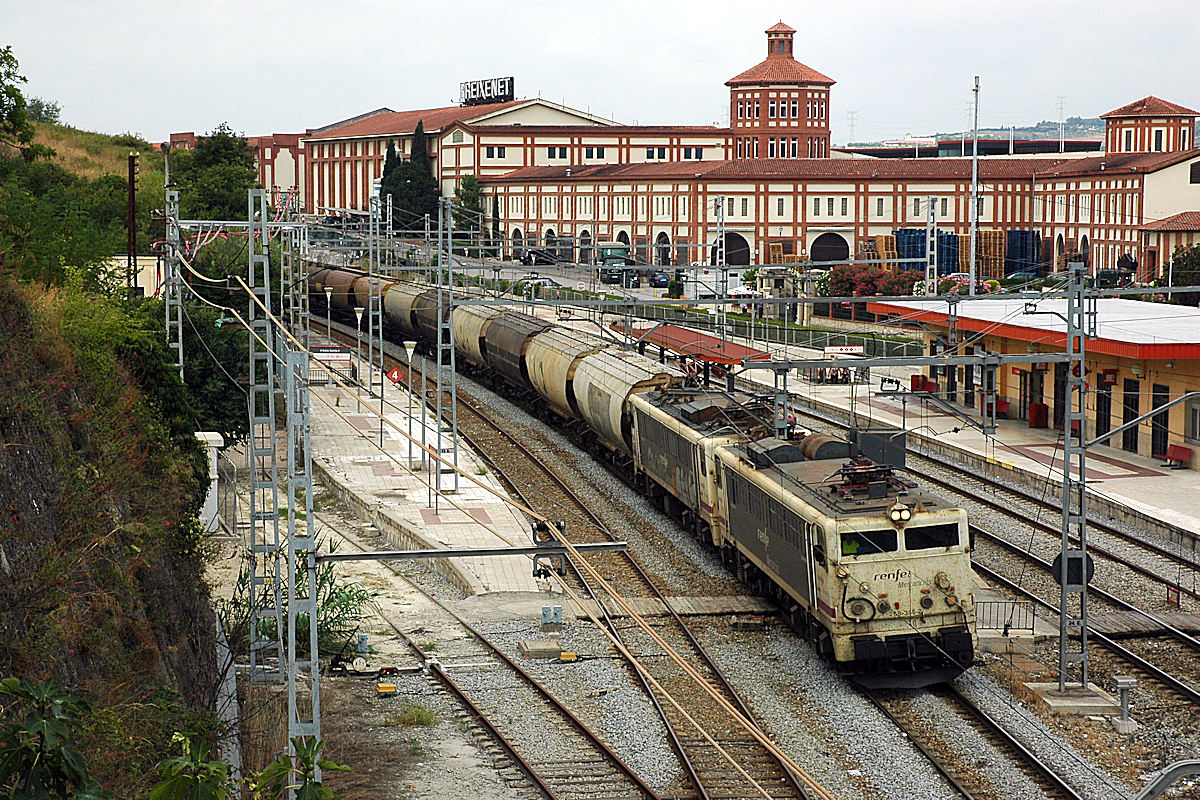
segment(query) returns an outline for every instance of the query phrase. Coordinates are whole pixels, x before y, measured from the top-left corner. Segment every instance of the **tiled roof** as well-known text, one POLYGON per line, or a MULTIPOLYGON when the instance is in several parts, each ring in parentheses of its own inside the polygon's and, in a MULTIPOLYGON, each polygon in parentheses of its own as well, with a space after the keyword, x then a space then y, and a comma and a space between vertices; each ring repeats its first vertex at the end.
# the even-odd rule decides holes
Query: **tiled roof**
POLYGON ((662 162, 627 164, 580 165, 566 166, 540 166, 524 168, 501 176, 481 176, 481 180, 486 183, 582 180, 607 181, 627 181, 665 178, 673 180, 688 179, 709 174, 726 161, 685 161, 681 162, 662 162))
POLYGON ((1160 232, 1183 231, 1200 231, 1200 211, 1185 211, 1142 226, 1141 230, 1160 232))
POLYGON ((432 133, 458 121, 468 121, 499 111, 520 105, 529 101, 516 100, 507 102, 467 106, 458 106, 397 112, 385 109, 315 130, 309 139, 337 139, 368 136, 395 136, 411 134, 419 122, 423 122, 426 133, 432 133))
MULTIPOLYGON (((487 177, 486 182, 512 182, 586 180, 606 181, 711 179, 724 181, 799 180, 862 181, 880 182, 913 180, 970 181, 971 160, 967 158, 860 159, 759 159, 529 167, 501 176, 487 177)), ((1078 158, 984 158, 979 160, 979 175, 982 180, 1051 180, 1057 177, 1072 178, 1110 173, 1147 172, 1200 156, 1196 150, 1179 153, 1127 154, 1078 158)))
POLYGON ((1200 155, 1194 151, 1180 151, 1171 153, 1147 153, 1107 154, 1071 159, 1063 163, 1057 163, 1050 169, 1037 169, 1038 178, 1050 177, 1052 174, 1063 177, 1118 172, 1150 172, 1200 155))
POLYGON ((727 81, 726 86, 734 86, 752 84, 814 84, 830 86, 834 84, 834 80, 786 55, 773 54, 762 62, 727 81))
MULTIPOLYGON (((764 159, 727 161, 711 173, 712 178, 825 178, 841 180, 869 180, 880 181, 921 178, 970 180, 971 160, 967 158, 869 159, 764 159)), ((980 159, 979 174, 981 178, 993 179, 1027 177, 1046 168, 1050 164, 1064 162, 1068 159, 980 159)))
POLYGON ((781 21, 764 31, 767 33, 794 33, 797 31, 781 21))
POLYGON ((474 124, 467 122, 459 123, 465 130, 491 133, 510 134, 527 133, 531 134, 573 136, 583 134, 601 133, 615 137, 637 135, 702 135, 727 136, 732 135, 732 129, 725 127, 703 126, 647 126, 625 125, 533 125, 519 124, 497 125, 474 124))
POLYGON ((1102 120, 1113 117, 1147 116, 1152 117, 1175 116, 1200 116, 1200 112, 1195 111, 1153 96, 1152 95, 1101 115, 1102 120))

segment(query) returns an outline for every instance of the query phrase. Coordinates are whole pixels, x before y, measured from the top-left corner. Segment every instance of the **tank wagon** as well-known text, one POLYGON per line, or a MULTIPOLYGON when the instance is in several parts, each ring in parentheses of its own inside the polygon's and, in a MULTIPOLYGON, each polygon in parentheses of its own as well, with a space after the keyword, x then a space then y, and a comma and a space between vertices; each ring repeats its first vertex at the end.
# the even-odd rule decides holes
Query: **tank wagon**
MULTIPOLYGON (((520 394, 535 398, 537 409, 585 432, 592 450, 612 462, 644 492, 720 553, 725 564, 753 589, 776 599, 794 627, 806 633, 837 667, 864 685, 916 687, 950 679, 972 665, 975 644, 969 537, 966 513, 900 476, 896 468, 858 457, 848 441, 812 433, 775 439, 769 400, 742 392, 727 393, 691 386, 683 372, 584 333, 515 312, 462 304, 449 316, 461 360, 520 394)), ((384 282, 385 326, 395 326, 403 338, 436 338, 437 294, 397 282, 384 282)), ((358 274, 326 269, 313 289, 334 286, 333 310, 345 309, 358 274)))

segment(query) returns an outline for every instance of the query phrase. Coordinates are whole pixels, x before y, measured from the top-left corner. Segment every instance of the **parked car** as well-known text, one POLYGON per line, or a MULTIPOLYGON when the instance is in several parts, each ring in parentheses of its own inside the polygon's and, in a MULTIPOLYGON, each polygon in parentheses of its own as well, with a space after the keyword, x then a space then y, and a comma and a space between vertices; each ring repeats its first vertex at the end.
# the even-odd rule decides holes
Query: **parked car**
POLYGON ((550 265, 559 263, 560 259, 552 251, 541 248, 527 248, 517 252, 516 260, 523 265, 530 266, 541 264, 545 264, 550 265))
POLYGON ((1040 277, 1037 272, 1024 270, 1022 271, 1017 271, 1009 274, 1004 278, 1007 280, 1014 281, 1018 280, 1023 281, 1030 281, 1039 279, 1040 277))
POLYGON ((660 271, 653 274, 650 281, 651 288, 666 288, 672 279, 669 273, 660 271))
POLYGON ((559 287, 562 285, 551 278, 534 276, 526 276, 516 283, 521 286, 559 287))

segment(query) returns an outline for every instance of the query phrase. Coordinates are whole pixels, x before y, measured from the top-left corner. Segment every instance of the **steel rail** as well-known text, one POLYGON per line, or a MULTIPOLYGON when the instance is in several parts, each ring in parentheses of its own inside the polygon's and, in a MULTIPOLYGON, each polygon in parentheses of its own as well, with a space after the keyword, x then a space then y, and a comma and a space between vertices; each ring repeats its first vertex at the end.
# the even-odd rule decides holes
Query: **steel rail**
MULTIPOLYGON (((1140 669, 1146 674, 1195 703, 1200 704, 1200 691, 1175 677, 1133 652, 1122 646, 1113 639, 1089 626, 1089 635, 1140 669)), ((1029 590, 995 571, 975 562, 974 569, 989 579, 1007 588, 1020 596, 1026 597, 1036 604, 1057 615, 1058 611, 1057 606, 1039 597, 1029 590)))
MULTIPOLYGON (((570 723, 572 727, 612 763, 650 800, 659 800, 659 795, 602 740, 564 704, 498 646, 442 601, 410 582, 415 589, 453 618, 502 663, 516 673, 519 678, 532 688, 570 723)), ((466 704, 505 749, 540 788, 546 783, 485 714, 467 697, 440 665, 388 617, 382 617, 383 621, 416 652, 447 687, 466 704)), ((367 552, 365 548, 342 534, 342 540, 363 552, 367 552)), ((402 574, 388 562, 380 560, 381 564, 398 576, 402 574)), ((544 790, 549 797, 556 797, 548 785, 544 790)), ((337 531, 336 527, 322 520, 330 530, 337 531)))
MULTIPOLYGON (((755 719, 748 707, 678 613, 667 601, 662 591, 628 550, 621 550, 624 559, 664 607, 704 665, 715 678, 720 687, 743 716, 751 721, 755 719)), ((556 472, 522 442, 473 403, 464 400, 460 391, 459 404, 466 407, 494 431, 501 435, 518 449, 570 498, 575 502, 600 533, 611 542, 618 541, 604 525, 597 515, 575 493, 556 472)), ((672 745, 699 795, 707 800, 710 796, 678 733, 669 720, 665 708, 658 699, 639 664, 631 664, 649 698, 664 722, 672 745)), ((621 638, 602 600, 572 561, 568 559, 574 572, 600 609, 606 624, 617 638, 621 638)), ((776 757, 764 749, 768 753, 787 782, 789 788, 801 797, 809 797, 799 777, 776 757)), ((398 349, 394 343, 385 341, 384 352, 393 362, 407 366, 407 360, 397 357, 398 349)), ((513 480, 508 482, 521 496, 522 501, 529 505, 528 499, 513 480)), ((460 435, 467 439, 482 456, 482 447, 460 431, 460 435)), ((489 464, 500 474, 505 473, 488 457, 489 464)), ((350 337, 348 330, 338 331, 344 336, 350 337)), ((431 381, 426 380, 426 389, 431 381)))

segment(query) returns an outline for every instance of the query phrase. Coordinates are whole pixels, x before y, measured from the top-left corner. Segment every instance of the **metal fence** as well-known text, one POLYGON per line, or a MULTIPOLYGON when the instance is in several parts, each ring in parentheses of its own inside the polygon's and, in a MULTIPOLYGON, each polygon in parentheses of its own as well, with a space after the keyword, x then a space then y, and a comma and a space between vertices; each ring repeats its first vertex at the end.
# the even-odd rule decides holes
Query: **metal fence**
POLYGON ((987 630, 1002 630, 1006 628, 1011 631, 1033 632, 1036 618, 1036 608, 1032 603, 1025 601, 976 601, 975 606, 977 628, 987 630))
MULTIPOLYGON (((923 354, 922 342, 897 339, 866 333, 862 334, 824 331, 783 324, 771 319, 745 319, 726 315, 726 335, 751 340, 757 346, 774 345, 822 350, 828 346, 860 346, 867 357, 918 356, 923 354)), ((716 314, 675 306, 645 304, 634 301, 623 307, 609 309, 609 313, 617 313, 643 320, 662 321, 719 334, 719 324, 716 314)), ((547 299, 595 301, 598 295, 562 288, 540 295, 547 299)))
POLYGON ((242 472, 227 448, 218 452, 217 461, 218 476, 217 497, 217 520, 219 528, 224 535, 235 536, 240 533, 238 525, 243 515, 238 494, 238 478, 242 472))

